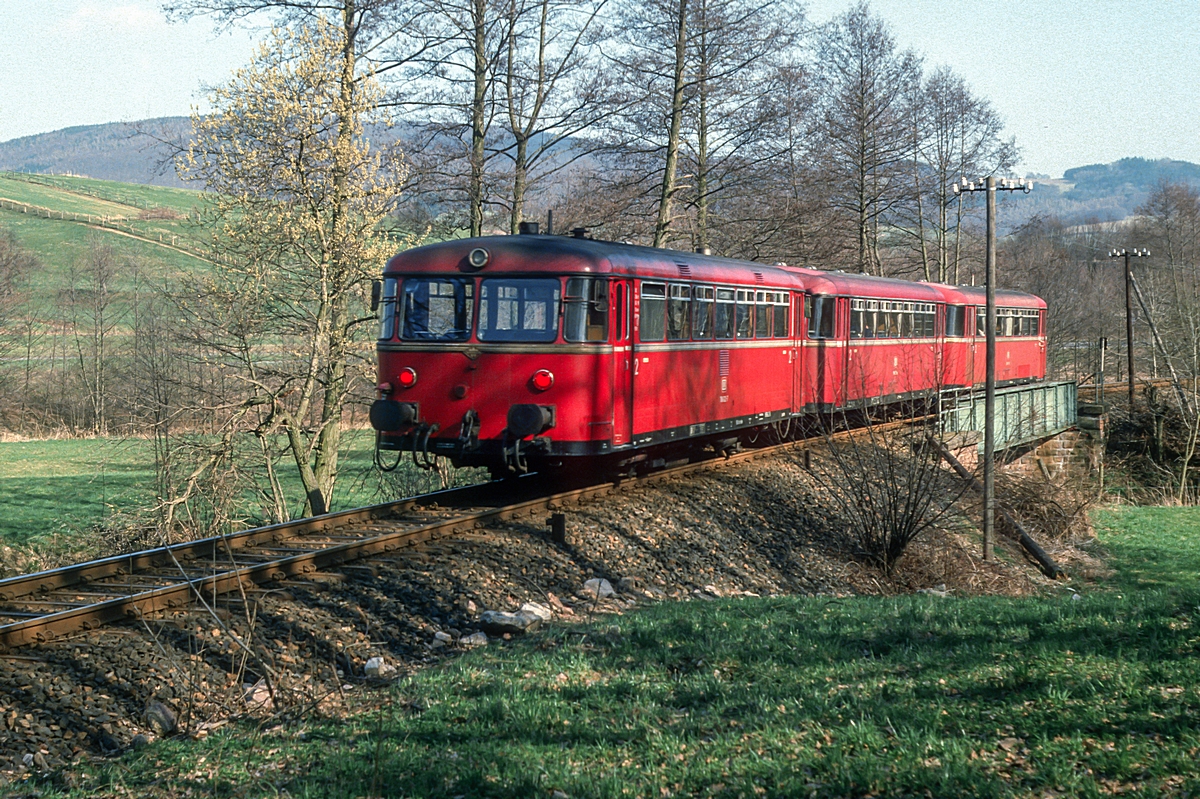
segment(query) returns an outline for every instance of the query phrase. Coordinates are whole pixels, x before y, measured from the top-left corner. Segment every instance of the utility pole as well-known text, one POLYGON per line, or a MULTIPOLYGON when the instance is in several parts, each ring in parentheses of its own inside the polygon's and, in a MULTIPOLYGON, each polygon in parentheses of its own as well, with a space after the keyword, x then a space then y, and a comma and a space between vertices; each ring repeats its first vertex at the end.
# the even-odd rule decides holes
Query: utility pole
POLYGON ((996 272, 996 194, 997 190, 1031 192, 1033 181, 1002 179, 998 182, 994 176, 988 176, 984 181, 968 182, 964 176, 961 183, 953 183, 952 190, 955 196, 965 192, 986 192, 986 346, 984 459, 983 560, 992 561, 993 551, 995 508, 994 464, 995 458, 995 401, 996 319, 995 296, 996 272))
POLYGON ((1110 250, 1109 258, 1124 258, 1126 317, 1127 351, 1128 390, 1129 411, 1132 419, 1134 409, 1135 387, 1133 344, 1132 295, 1132 286, 1131 257, 1147 257, 1151 254, 1148 249, 1136 249, 1128 250, 1123 248, 1110 250))

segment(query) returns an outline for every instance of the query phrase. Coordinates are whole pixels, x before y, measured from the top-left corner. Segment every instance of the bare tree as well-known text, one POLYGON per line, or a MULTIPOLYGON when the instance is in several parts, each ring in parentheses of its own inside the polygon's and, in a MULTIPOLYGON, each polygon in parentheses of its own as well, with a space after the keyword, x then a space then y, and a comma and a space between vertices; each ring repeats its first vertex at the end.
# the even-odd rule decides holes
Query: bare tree
POLYGON ((849 246, 857 271, 881 274, 878 231, 881 221, 907 195, 904 171, 910 140, 902 102, 911 83, 920 79, 920 60, 910 52, 899 52, 885 21, 873 15, 868 5, 862 2, 834 20, 821 33, 822 45, 818 53, 819 73, 822 80, 822 111, 817 121, 822 135, 821 154, 827 167, 828 203, 851 217, 855 239, 849 246))
POLYGON ((690 170, 696 176, 690 202, 695 211, 692 247, 703 252, 711 247, 711 227, 723 221, 710 219, 710 211, 723 200, 731 201, 731 217, 738 218, 737 201, 761 188, 765 168, 786 155, 776 134, 787 108, 778 102, 796 46, 803 32, 804 12, 795 3, 754 0, 694 0, 689 51, 689 91, 693 104, 685 120, 684 145, 690 170))
POLYGON ((89 404, 91 433, 105 436, 109 431, 108 412, 115 359, 112 344, 113 332, 123 323, 128 309, 124 302, 118 302, 117 283, 129 270, 122 257, 112 245, 93 237, 89 239, 87 250, 73 271, 73 281, 66 295, 72 330, 72 350, 77 379, 89 404))
POLYGON ((528 194, 536 183, 551 177, 593 149, 586 140, 571 140, 598 124, 613 108, 607 101, 606 82, 598 63, 597 43, 604 35, 598 18, 609 0, 510 0, 507 43, 501 66, 502 93, 501 104, 511 142, 504 142, 501 152, 512 161, 508 201, 510 233, 517 233, 524 214, 528 194))
MULTIPOLYGON (((34 256, 19 245, 11 231, 4 230, 0 235, 0 365, 0 398, 11 391, 16 382, 12 377, 13 369, 8 364, 10 354, 27 344, 31 348, 35 327, 35 316, 29 307, 28 280, 38 267, 38 261, 34 256)), ((21 408, 23 416, 25 396, 29 385, 32 354, 27 352, 25 360, 25 389, 22 393, 21 408)))
POLYGON ((875 565, 890 575, 909 545, 936 525, 951 509, 966 487, 962 482, 954 479, 942 467, 939 446, 925 431, 918 429, 895 430, 868 421, 865 425, 836 437, 826 436, 827 455, 813 459, 813 472, 829 501, 829 506, 842 526, 841 536, 853 555, 875 565))
POLYGON ((919 252, 924 280, 958 283, 961 257, 963 223, 971 210, 963 196, 954 197, 950 187, 964 176, 972 178, 982 175, 1006 173, 1016 161, 1017 151, 1014 141, 1000 139, 1004 124, 990 103, 973 95, 963 80, 947 67, 941 67, 925 78, 910 95, 906 112, 910 134, 911 153, 912 197, 904 215, 906 226, 919 252))

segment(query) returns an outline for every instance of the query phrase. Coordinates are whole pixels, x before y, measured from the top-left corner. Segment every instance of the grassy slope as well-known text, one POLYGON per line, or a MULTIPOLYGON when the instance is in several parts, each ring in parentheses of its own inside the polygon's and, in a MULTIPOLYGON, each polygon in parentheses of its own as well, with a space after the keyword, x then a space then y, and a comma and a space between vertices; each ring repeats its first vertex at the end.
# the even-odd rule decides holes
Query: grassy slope
MULTIPOLYGON (((207 262, 157 242, 160 233, 168 244, 171 236, 190 235, 185 219, 138 219, 144 209, 150 207, 165 207, 184 215, 199 202, 200 194, 176 189, 139 186, 80 178, 35 176, 38 182, 0 172, 0 196, 68 213, 106 214, 126 216, 137 233, 148 241, 116 231, 69 220, 47 219, 0 208, 0 227, 11 230, 19 243, 38 257, 44 268, 32 277, 33 308, 47 309, 57 293, 70 285, 72 275, 87 253, 91 241, 100 241, 137 260, 147 276, 163 278, 181 271, 207 267, 207 262), (44 185, 43 180, 54 181, 54 186, 44 185)), ((119 289, 131 289, 127 275, 119 289)))
POLYGON ((1151 509, 1102 514, 1101 535, 1120 571, 1109 586, 1084 586, 1080 600, 1065 590, 1043 599, 767 598, 708 603, 667 604, 592 626, 564 627, 458 658, 377 694, 362 694, 362 710, 345 722, 307 722, 303 729, 245 723, 198 743, 169 740, 92 769, 75 795, 208 796, 325 796, 532 797, 562 791, 571 797, 764 796, 1046 796, 1171 795, 1198 790, 1200 678, 1196 547, 1188 540, 1197 513, 1151 509), (1147 550, 1157 556, 1154 574, 1138 569, 1147 550))

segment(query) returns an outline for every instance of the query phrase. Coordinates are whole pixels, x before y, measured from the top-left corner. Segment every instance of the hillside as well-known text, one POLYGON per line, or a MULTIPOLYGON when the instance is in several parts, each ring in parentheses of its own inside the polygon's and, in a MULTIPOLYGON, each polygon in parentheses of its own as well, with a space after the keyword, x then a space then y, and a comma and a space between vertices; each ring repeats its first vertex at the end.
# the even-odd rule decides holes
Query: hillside
POLYGON ((1124 158, 1110 164, 1094 164, 1066 170, 1061 179, 1037 180, 1037 187, 1032 195, 1010 203, 1004 219, 1008 225, 1016 225, 1036 215, 1057 217, 1069 225, 1119 221, 1132 215, 1147 199, 1156 186, 1163 182, 1184 183, 1200 188, 1200 165, 1169 159, 1124 158))
POLYGON ((190 120, 186 117, 168 117, 134 122, 71 127, 52 132, 23 137, 0 143, 0 170, 45 174, 70 174, 120 182, 175 187, 184 186, 168 163, 164 170, 161 166, 169 160, 169 149, 158 140, 174 141, 182 139, 190 130, 190 120))

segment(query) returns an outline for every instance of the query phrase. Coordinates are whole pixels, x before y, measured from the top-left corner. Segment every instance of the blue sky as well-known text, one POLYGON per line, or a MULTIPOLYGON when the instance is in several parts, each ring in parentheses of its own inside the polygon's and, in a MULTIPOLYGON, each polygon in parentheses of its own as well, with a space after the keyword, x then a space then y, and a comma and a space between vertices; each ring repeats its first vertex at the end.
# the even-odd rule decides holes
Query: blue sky
MULTIPOLYGON (((930 67, 947 64, 964 77, 978 95, 991 99, 1023 152, 1021 170, 1058 176, 1067 168, 1130 156, 1176 158, 1200 163, 1200 2, 1191 0, 873 0, 872 9, 890 23, 899 44, 924 54, 930 67)), ((186 114, 203 99, 202 86, 221 83, 250 57, 258 31, 215 32, 209 19, 168 25, 156 0, 0 0, 0 141, 69 126, 186 114)), ((848 8, 848 0, 808 0, 810 20, 822 23, 848 8)))

